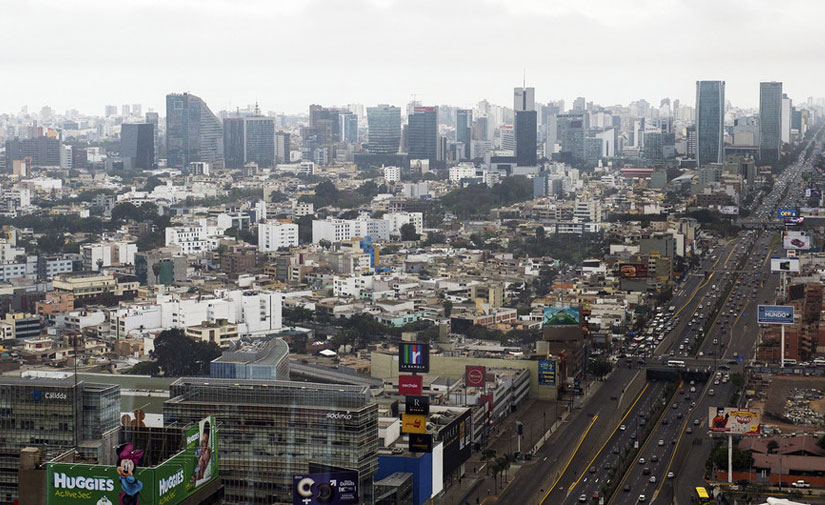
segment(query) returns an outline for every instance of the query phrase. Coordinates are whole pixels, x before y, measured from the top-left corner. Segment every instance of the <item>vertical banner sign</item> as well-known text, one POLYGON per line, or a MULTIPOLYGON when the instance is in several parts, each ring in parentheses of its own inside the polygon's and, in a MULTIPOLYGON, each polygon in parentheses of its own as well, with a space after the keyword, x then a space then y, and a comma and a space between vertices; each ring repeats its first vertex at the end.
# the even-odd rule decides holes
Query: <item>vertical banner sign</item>
POLYGON ((406 414, 414 414, 425 415, 429 414, 429 408, 430 404, 428 396, 406 396, 406 414))
POLYGON ((484 366, 479 366, 467 365, 465 369, 465 380, 466 386, 471 387, 485 387, 486 369, 484 366))
POLYGON ((425 373, 429 372, 429 344, 418 343, 403 342, 399 344, 399 366, 398 370, 401 372, 420 372, 425 373))
POLYGON ((415 376, 401 375, 399 378, 399 394, 406 395, 421 395, 423 391, 423 376, 415 376))
POLYGON ((548 360, 540 360, 538 363, 538 385, 544 385, 555 386, 557 385, 556 362, 548 360))

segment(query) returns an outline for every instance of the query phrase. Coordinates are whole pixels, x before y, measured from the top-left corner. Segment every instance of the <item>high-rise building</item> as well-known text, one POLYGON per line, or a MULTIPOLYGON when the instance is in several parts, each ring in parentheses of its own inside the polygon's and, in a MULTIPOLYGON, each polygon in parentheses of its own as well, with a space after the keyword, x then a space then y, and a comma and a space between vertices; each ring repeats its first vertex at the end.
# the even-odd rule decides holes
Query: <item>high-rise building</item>
POLYGON ((557 138, 557 142, 560 146, 559 152, 561 160, 577 166, 583 164, 585 157, 585 147, 584 142, 586 127, 586 121, 582 113, 571 113, 567 114, 559 114, 556 118, 557 138))
POLYGON ((434 161, 437 159, 438 119, 437 108, 430 106, 417 106, 413 108, 413 113, 409 115, 407 131, 408 153, 410 159, 426 159, 434 161))
POLYGON ((60 142, 55 138, 41 136, 36 138, 22 139, 15 138, 6 141, 6 148, 5 155, 7 172, 12 173, 13 160, 24 160, 31 157, 31 165, 36 167, 51 166, 55 167, 60 166, 60 142))
POLYGON ((275 134, 276 148, 276 159, 278 163, 290 163, 290 134, 286 132, 280 131, 275 134))
POLYGON ((472 122, 473 122, 471 109, 456 109, 456 142, 461 143, 463 147, 463 151, 461 154, 461 159, 471 159, 472 122))
POLYGON ((761 82, 760 87, 760 114, 759 154, 761 163, 769 163, 778 161, 781 153, 781 113, 783 92, 781 82, 761 82))
POLYGON ((244 163, 254 162, 260 167, 270 167, 274 166, 276 157, 275 138, 275 131, 274 118, 256 115, 244 119, 244 163))
POLYGON ((224 118, 223 123, 223 139, 224 149, 225 167, 231 169, 239 169, 243 168, 244 162, 244 118, 224 118))
POLYGON ((191 162, 203 162, 210 163, 215 168, 223 168, 224 160, 222 127, 220 119, 215 116, 201 98, 188 93, 167 95, 166 106, 166 137, 168 166, 175 168, 187 167, 191 162))
POLYGON ((791 142, 792 116, 792 100, 785 94, 783 94, 781 109, 781 140, 783 144, 791 142))
POLYGON ((128 161, 130 168, 137 168, 147 170, 154 168, 155 155, 154 150, 154 126, 150 123, 128 124, 121 125, 121 133, 120 154, 124 161, 128 161))
POLYGON ((341 142, 349 144, 356 144, 358 141, 358 115, 352 112, 342 113, 341 112, 340 117, 341 124, 340 128, 341 134, 341 142))
POLYGON ((534 88, 520 87, 514 88, 515 134, 516 143, 515 148, 516 161, 518 166, 535 166, 537 163, 537 112, 535 108, 535 97, 534 88))
POLYGON ((159 149, 160 149, 159 138, 159 129, 160 125, 159 120, 159 114, 156 112, 147 112, 145 115, 145 122, 153 125, 153 137, 154 163, 157 163, 158 158, 160 154, 159 149))
POLYGON ((399 149, 401 137, 401 125, 400 108, 388 105, 381 105, 374 107, 367 107, 367 114, 368 118, 369 152, 372 154, 396 154, 399 149))
POLYGON ((725 105, 725 81, 696 81, 696 120, 697 142, 697 166, 702 167, 710 163, 722 163, 724 156, 724 127, 725 105))
POLYGON ((378 468, 378 406, 372 399, 368 386, 331 385, 303 382, 264 380, 204 378, 180 378, 170 386, 170 399, 164 402, 164 418, 167 423, 198 421, 207 413, 215 417, 220 426, 219 453, 221 457, 221 475, 225 488, 224 502, 232 504, 267 505, 274 503, 292 503, 293 475, 309 473, 312 463, 359 471, 360 503, 373 503, 372 482, 378 468))
POLYGON ((131 114, 130 105, 126 104, 123 104, 121 110, 122 108, 122 113, 120 114, 124 117, 129 117, 131 114))
POLYGON ((116 116, 117 114, 117 107, 113 105, 106 105, 105 108, 105 117, 109 117, 116 116))
POLYGON ((578 97, 573 101, 573 106, 571 112, 575 112, 580 113, 584 112, 586 109, 586 101, 585 97, 578 97))
POLYGON ((109 448, 106 442, 113 443, 105 434, 118 427, 120 419, 120 387, 116 385, 88 383, 81 381, 76 384, 74 378, 55 379, 40 378, 1 377, 0 382, 0 395, 3 415, 0 424, 0 460, 4 461, 0 468, 0 503, 16 503, 18 499, 18 468, 22 448, 33 447, 41 450, 46 461, 75 448, 75 458, 101 464, 109 461, 109 448))
POLYGON ((132 114, 135 116, 141 116, 142 114, 142 108, 141 104, 133 104, 132 107, 132 114))

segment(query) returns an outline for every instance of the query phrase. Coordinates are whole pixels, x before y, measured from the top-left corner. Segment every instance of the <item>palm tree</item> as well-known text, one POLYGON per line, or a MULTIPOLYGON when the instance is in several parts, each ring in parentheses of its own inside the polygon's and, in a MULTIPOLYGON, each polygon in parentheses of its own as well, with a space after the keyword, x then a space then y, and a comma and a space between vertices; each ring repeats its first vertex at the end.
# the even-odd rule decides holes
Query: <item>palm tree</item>
MULTIPOLYGON (((482 462, 491 461, 495 460, 496 456, 496 451, 492 449, 483 449, 481 459, 482 462)), ((486 470, 486 474, 489 475, 490 466, 488 466, 486 470)))

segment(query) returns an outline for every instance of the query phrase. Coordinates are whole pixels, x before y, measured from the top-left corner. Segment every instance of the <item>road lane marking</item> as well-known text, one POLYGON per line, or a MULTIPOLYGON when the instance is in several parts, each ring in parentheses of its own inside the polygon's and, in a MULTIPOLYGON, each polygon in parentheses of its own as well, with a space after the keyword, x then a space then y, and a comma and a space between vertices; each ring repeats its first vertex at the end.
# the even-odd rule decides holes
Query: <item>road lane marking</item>
POLYGON ((616 426, 608 438, 602 445, 596 454, 592 459, 589 464, 587 464, 582 473, 575 482, 574 481, 568 489, 568 495, 576 486, 586 474, 590 468, 620 427, 624 422, 646 390, 649 388, 650 383, 646 383, 644 387, 637 397, 631 405, 626 413, 616 426))
POLYGON ((543 505, 551 493, 556 487, 569 466, 586 437, 598 418, 598 413, 593 419, 585 432, 581 437, 575 449, 571 455, 565 466, 554 483, 547 492, 543 499, 541 500, 540 505, 543 505))

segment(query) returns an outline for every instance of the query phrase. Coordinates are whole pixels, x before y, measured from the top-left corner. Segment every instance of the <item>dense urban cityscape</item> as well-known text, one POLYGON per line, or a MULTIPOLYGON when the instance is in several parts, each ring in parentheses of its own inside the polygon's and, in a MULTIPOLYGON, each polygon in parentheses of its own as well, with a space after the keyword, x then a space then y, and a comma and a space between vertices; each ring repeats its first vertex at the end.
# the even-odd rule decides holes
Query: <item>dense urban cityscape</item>
POLYGON ((415 82, 397 82, 394 92, 411 98, 398 103, 292 103, 297 113, 271 109, 269 98, 229 108, 232 98, 172 87, 145 103, 102 103, 93 111, 39 103, 0 114, 0 505, 320 505, 440 505, 825 504, 825 97, 798 94, 788 80, 753 80, 745 98, 721 81, 679 76, 695 93, 602 104, 598 95, 563 99, 552 82, 531 76, 530 63, 495 95, 509 97, 504 104, 467 92, 459 104, 414 94, 415 82))

